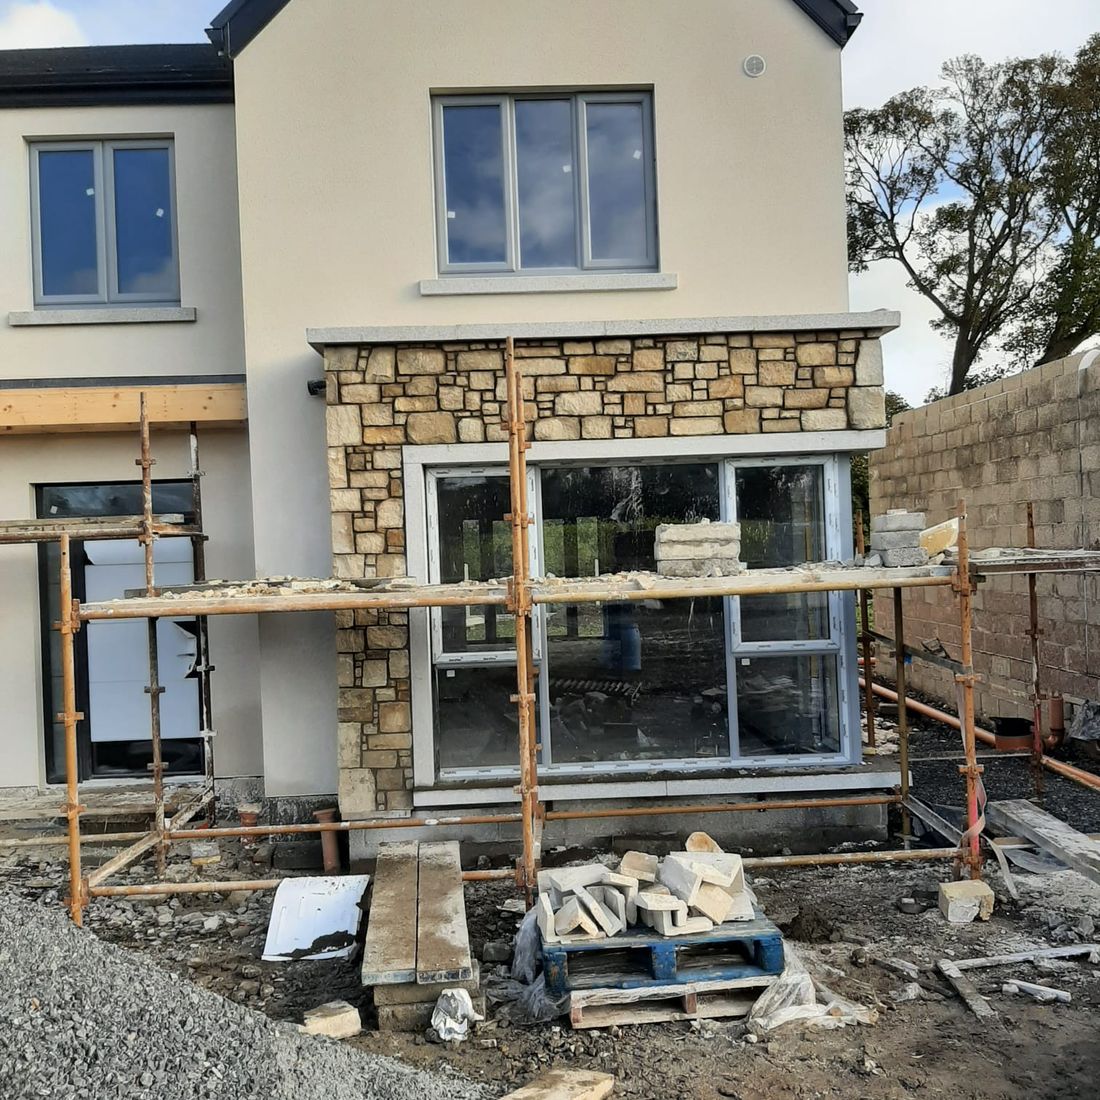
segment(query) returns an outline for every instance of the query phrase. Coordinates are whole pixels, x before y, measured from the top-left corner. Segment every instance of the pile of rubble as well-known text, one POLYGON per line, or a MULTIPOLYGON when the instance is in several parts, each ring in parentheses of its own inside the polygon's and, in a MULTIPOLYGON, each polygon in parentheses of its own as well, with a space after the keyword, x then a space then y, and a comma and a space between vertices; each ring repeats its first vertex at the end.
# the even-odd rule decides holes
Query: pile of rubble
POLYGON ((664 936, 681 936, 708 932, 722 923, 752 920, 756 915, 753 893, 745 884, 741 856, 722 852, 706 834, 697 833, 688 838, 684 851, 671 853, 664 858, 632 850, 623 856, 617 873, 599 863, 539 872, 538 925, 544 943, 571 943, 617 936, 639 923, 664 936))

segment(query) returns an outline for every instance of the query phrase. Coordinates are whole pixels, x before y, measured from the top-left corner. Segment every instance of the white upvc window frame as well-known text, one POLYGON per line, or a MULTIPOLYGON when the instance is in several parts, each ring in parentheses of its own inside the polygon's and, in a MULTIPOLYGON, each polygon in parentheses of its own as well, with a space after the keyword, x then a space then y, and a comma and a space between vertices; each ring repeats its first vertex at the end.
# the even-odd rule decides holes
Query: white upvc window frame
POLYGON ((128 139, 83 139, 67 141, 34 141, 30 143, 30 174, 34 300, 36 308, 133 305, 176 306, 180 305, 180 280, 174 137, 144 137, 128 139), (93 153, 97 250, 97 293, 88 295, 68 295, 46 294, 44 290, 41 243, 42 236, 39 169, 39 155, 44 152, 89 152, 93 153), (169 202, 172 284, 172 293, 121 292, 118 288, 117 232, 114 181, 114 151, 129 149, 164 149, 167 153, 169 180, 169 202))
MULTIPOLYGON (((729 756, 631 761, 606 761, 553 764, 548 682, 551 670, 546 607, 537 604, 533 610, 533 656, 541 674, 536 681, 540 747, 540 770, 548 776, 566 777, 598 774, 637 775, 659 770, 687 773, 735 769, 744 770, 839 767, 859 763, 860 751, 858 701, 854 688, 854 599, 851 593, 828 593, 828 638, 805 641, 741 642, 739 597, 725 597, 725 646, 729 731, 729 756), (739 657, 815 654, 836 657, 836 692, 840 738, 838 752, 740 757, 737 716, 736 663, 739 657)), ((668 454, 642 458, 575 457, 529 462, 528 493, 535 536, 531 539, 530 562, 533 577, 543 575, 541 469, 572 465, 610 465, 679 462, 718 466, 721 520, 736 520, 735 476, 737 468, 817 465, 822 468, 825 559, 839 560, 851 555, 851 500, 846 453, 796 453, 787 455, 745 456, 668 454)), ((440 608, 426 612, 427 639, 412 637, 414 669, 418 652, 429 690, 414 693, 414 767, 417 786, 429 786, 439 781, 513 778, 517 773, 515 766, 437 769, 434 718, 434 676, 436 668, 515 664, 515 649, 467 654, 443 652, 440 608)), ((440 477, 507 476, 507 467, 495 464, 422 467, 423 498, 426 551, 423 560, 430 583, 439 583, 438 507, 436 489, 440 477)), ((412 503, 421 495, 418 486, 410 496, 412 503)))
POLYGON ((566 276, 599 273, 650 273, 659 271, 656 173, 653 101, 652 90, 589 92, 564 89, 560 91, 433 96, 432 103, 435 213, 437 245, 437 265, 440 275, 566 276), (574 217, 578 266, 526 267, 522 265, 515 118, 515 102, 532 100, 570 100, 572 115, 574 217), (480 106, 497 106, 501 113, 501 125, 506 259, 496 263, 459 263, 448 259, 448 207, 446 194, 444 108, 451 106, 480 106), (641 258, 596 259, 592 257, 588 167, 587 114, 589 105, 599 103, 638 103, 642 110, 646 229, 646 255, 641 258))

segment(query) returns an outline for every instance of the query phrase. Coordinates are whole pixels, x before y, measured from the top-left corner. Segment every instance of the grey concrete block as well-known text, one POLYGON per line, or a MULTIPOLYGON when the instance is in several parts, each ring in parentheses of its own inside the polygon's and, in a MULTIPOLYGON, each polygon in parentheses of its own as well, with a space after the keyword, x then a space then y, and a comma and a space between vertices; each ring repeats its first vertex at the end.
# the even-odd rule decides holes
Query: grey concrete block
POLYGON ((914 530, 918 531, 923 530, 926 524, 924 513, 891 511, 883 515, 871 516, 871 532, 889 532, 914 530))
POLYGON ((657 558, 657 572, 663 576, 684 578, 688 577, 729 576, 738 574, 744 567, 737 557, 709 557, 703 558, 669 559, 657 558))
POLYGON ((927 552, 918 547, 911 549, 884 550, 880 552, 883 566, 891 568, 923 566, 929 562, 927 552))
POLYGON ((915 529, 899 531, 873 531, 871 535, 871 551, 893 550, 897 549, 914 548, 920 546, 920 530, 915 529))

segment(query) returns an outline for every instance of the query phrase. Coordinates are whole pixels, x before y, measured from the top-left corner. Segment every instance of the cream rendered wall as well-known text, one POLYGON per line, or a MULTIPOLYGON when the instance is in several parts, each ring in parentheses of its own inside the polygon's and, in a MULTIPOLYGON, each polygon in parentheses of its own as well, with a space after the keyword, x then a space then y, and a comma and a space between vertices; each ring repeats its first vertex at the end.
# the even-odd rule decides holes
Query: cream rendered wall
MULTIPOLYGON (((3 608, 0 623, 0 787, 38 785, 45 780, 38 555, 34 546, 1 546, 0 551, 0 590, 3 608)), ((20 435, 0 439, 0 515, 7 519, 35 516, 34 486, 51 483, 133 481, 139 476, 135 463, 137 432, 124 434, 20 435)), ((211 653, 216 669, 212 686, 215 728, 220 732, 214 749, 218 777, 261 775, 264 766, 260 727, 257 629, 256 616, 224 616, 210 619, 211 653)), ((251 532, 245 519, 251 511, 247 433, 240 429, 199 431, 201 463, 206 475, 203 485, 204 526, 210 537, 207 546, 208 577, 229 579, 250 577, 253 571, 251 532)), ((154 478, 168 480, 188 476, 190 465, 187 434, 153 429, 154 478)))
MULTIPOLYGON (((235 61, 242 248, 257 565, 260 572, 329 575, 331 560, 322 401, 306 397, 305 381, 321 375, 321 360, 304 344, 306 327, 830 312, 847 310, 840 49, 790 0, 556 0, 551 4, 440 0, 293 0, 235 61), (677 290, 421 298, 416 283, 436 275, 430 97, 432 91, 653 86, 662 270, 680 278, 677 290), (750 80, 740 66, 751 52, 767 58, 767 74, 750 80)), ((272 615, 261 625, 268 793, 334 790, 335 666, 331 619, 281 623, 272 615), (274 751, 302 767, 286 774, 273 768, 274 751)))
POLYGON ((0 379, 152 375, 202 375, 242 373, 244 360, 236 183, 234 117, 232 105, 0 109, 0 379), (197 309, 196 323, 178 323, 12 327, 7 322, 8 312, 33 310, 29 140, 47 139, 174 136, 181 305, 197 309))

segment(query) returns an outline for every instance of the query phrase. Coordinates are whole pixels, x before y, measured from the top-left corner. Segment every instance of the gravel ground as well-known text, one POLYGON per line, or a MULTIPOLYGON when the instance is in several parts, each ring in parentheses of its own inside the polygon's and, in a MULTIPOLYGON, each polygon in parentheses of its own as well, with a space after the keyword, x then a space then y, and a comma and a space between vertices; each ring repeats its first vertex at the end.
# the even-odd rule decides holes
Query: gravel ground
POLYGON ((337 1100, 477 1100, 485 1093, 462 1077, 413 1070, 394 1059, 359 1052, 329 1040, 299 1034, 296 1029, 220 997, 71 925, 65 914, 7 893, 0 895, 0 1098, 89 1098, 93 1100, 193 1100, 197 1098, 287 1100, 315 1097, 337 1100))

